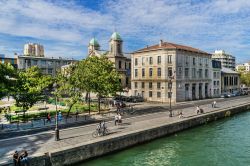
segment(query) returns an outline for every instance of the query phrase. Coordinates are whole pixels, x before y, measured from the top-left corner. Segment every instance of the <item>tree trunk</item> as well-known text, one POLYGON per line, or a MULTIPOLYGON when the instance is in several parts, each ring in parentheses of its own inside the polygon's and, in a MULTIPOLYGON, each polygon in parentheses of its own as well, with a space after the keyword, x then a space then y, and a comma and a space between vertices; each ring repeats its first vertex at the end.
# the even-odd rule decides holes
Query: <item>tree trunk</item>
POLYGON ((101 99, 99 94, 98 99, 98 109, 100 115, 100 99, 101 99))
POLYGON ((88 100, 89 112, 89 116, 90 114, 90 93, 88 91, 88 100))
POLYGON ((71 104, 67 113, 67 119, 69 116, 69 114, 73 106, 76 102, 75 102, 71 104))

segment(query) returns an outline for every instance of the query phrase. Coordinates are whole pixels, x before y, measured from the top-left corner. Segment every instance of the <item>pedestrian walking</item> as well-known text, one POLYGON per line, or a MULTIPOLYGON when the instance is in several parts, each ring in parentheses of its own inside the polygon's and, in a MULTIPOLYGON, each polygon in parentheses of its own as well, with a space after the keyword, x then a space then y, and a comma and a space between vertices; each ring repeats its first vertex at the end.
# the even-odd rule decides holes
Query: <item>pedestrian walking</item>
POLYGON ((118 121, 118 112, 115 116, 115 127, 117 125, 118 121))
POLYGON ((61 121, 62 121, 62 116, 61 111, 59 111, 58 116, 58 120, 61 121))
POLYGON ((179 118, 183 118, 183 114, 182 111, 180 111, 179 116, 179 118))
POLYGON ((19 155, 18 157, 18 151, 15 151, 13 155, 13 160, 14 166, 18 166, 19 164, 19 160, 18 159, 19 155))
POLYGON ((50 113, 47 113, 47 122, 46 120, 47 124, 49 121, 51 124, 51 118, 50 113))
POLYGON ((215 100, 213 103, 213 107, 216 108, 216 104, 217 104, 215 100))
POLYGON ((197 105, 196 110, 197 116, 200 112, 200 107, 198 106, 197 105))

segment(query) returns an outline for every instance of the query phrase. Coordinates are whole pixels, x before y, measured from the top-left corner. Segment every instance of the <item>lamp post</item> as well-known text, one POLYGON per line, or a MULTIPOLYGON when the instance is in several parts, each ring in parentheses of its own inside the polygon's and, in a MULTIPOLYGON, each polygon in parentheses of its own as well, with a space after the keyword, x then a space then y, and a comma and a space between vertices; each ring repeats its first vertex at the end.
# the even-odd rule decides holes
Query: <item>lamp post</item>
POLYGON ((56 119, 55 136, 55 141, 59 141, 60 137, 59 139, 59 135, 58 120, 58 116, 57 101, 57 91, 56 93, 57 89, 57 84, 55 83, 54 82, 53 86, 55 90, 55 97, 56 111, 56 117, 55 115, 56 119))
POLYGON ((172 117, 173 116, 172 111, 172 104, 171 106, 172 102, 171 104, 172 100, 172 80, 174 79, 174 75, 170 76, 169 75, 168 82, 168 90, 169 104, 169 117, 172 117))

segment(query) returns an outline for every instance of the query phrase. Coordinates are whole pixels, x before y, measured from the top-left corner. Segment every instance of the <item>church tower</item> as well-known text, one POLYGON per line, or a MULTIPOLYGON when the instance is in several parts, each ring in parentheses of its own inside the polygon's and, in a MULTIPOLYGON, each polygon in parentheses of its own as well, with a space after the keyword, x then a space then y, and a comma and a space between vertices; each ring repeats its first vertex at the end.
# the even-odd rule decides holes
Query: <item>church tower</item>
POLYGON ((122 51, 122 41, 123 43, 121 36, 116 32, 114 32, 111 37, 110 42, 110 56, 114 57, 119 56, 123 56, 122 51))
POLYGON ((92 38, 89 43, 88 48, 88 55, 94 55, 95 50, 100 50, 100 46, 98 42, 95 38, 92 38))

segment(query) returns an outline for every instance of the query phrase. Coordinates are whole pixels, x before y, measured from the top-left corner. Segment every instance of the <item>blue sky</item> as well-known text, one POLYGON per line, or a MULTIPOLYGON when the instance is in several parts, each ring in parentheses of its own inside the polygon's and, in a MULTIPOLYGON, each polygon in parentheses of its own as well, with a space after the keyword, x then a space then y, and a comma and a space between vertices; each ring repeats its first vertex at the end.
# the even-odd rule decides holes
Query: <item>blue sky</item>
POLYGON ((45 56, 64 57, 79 59, 86 57, 88 41, 93 37, 96 37, 100 44, 102 49, 108 49, 108 42, 114 29, 120 33, 124 41, 124 51, 128 53, 146 46, 158 43, 160 39, 167 41, 190 46, 212 53, 217 49, 222 49, 236 57, 239 64, 245 61, 250 61, 250 1, 246 0, 159 0, 64 0, 0 0, 0 54, 3 53, 9 56, 13 56, 14 52, 21 54, 25 43, 32 42, 40 43, 45 46, 45 56))

